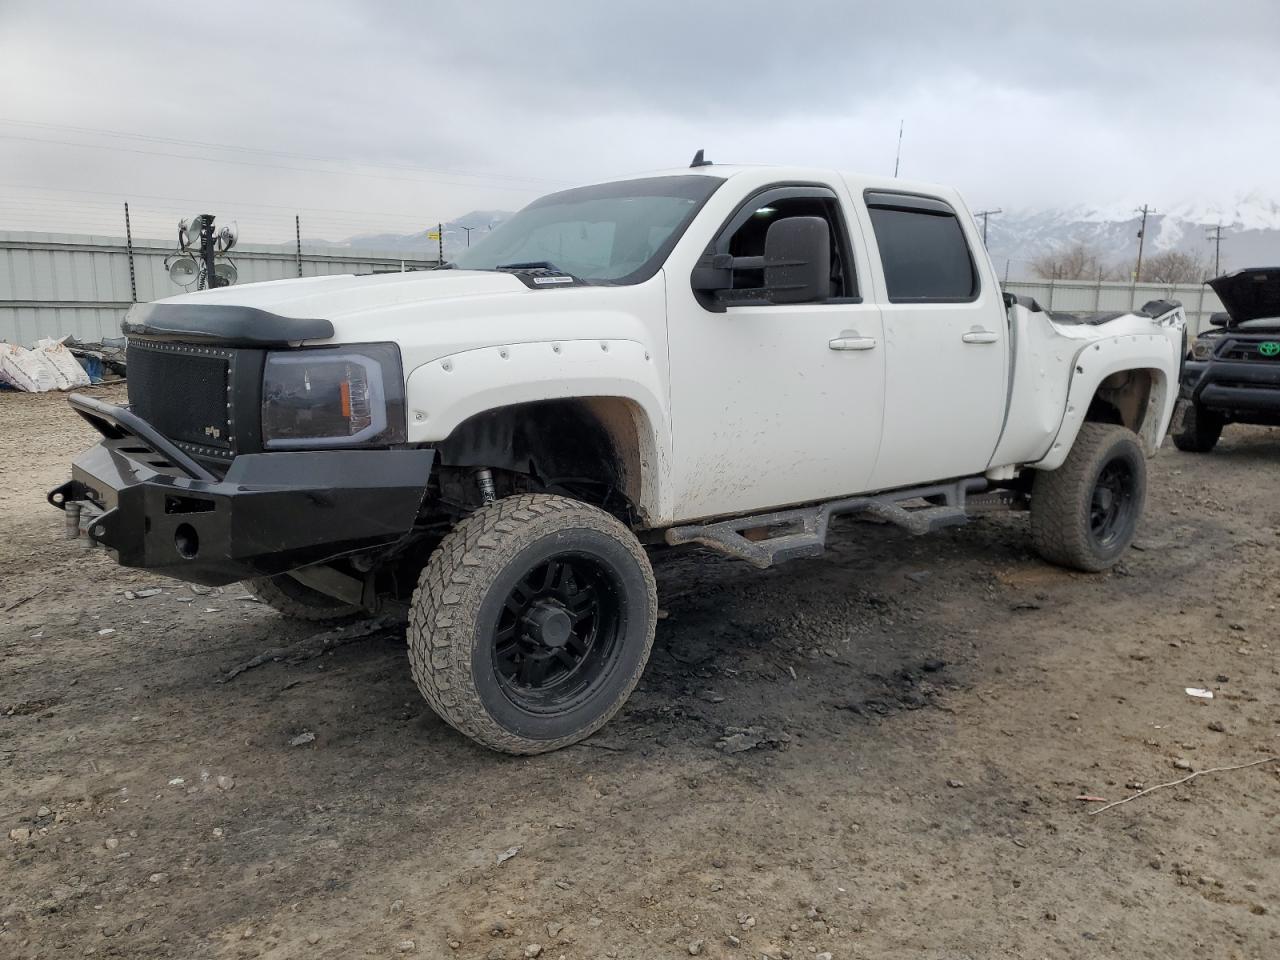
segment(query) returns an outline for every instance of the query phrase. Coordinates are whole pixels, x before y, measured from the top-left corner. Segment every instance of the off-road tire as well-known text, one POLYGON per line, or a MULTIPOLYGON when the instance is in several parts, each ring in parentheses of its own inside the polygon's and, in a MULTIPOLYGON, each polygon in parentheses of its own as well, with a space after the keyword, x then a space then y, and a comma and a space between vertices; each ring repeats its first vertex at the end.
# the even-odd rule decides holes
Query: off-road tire
POLYGON ((640 678, 651 651, 657 617, 656 587, 649 559, 633 533, 614 517, 595 507, 562 496, 529 494, 501 499, 472 513, 446 536, 423 569, 410 608, 407 638, 413 680, 433 710, 459 732, 487 747, 510 754, 527 755, 552 751, 585 739, 609 721, 624 704, 640 678), (500 698, 502 685, 495 677, 490 628, 507 595, 507 583, 520 575, 520 567, 548 551, 579 550, 598 551, 620 570, 625 588, 618 590, 626 612, 602 687, 575 710, 551 719, 522 712, 520 707, 500 698))
POLYGON ((1034 548, 1047 562, 1087 572, 1097 572, 1111 567, 1132 543, 1145 498, 1146 484, 1146 462, 1139 438, 1124 426, 1086 421, 1082 426, 1064 463, 1057 470, 1037 472, 1032 488, 1030 525, 1034 548), (1101 544, 1093 532, 1091 518, 1094 490, 1104 469, 1116 460, 1132 471, 1133 491, 1128 513, 1114 538, 1101 544))
POLYGON ((1177 449, 1184 452, 1205 453, 1212 451, 1219 440, 1224 426, 1224 420, 1220 415, 1193 402, 1187 401, 1184 410, 1180 412, 1182 418, 1178 430, 1173 433, 1173 440, 1177 449))
POLYGON ((286 617, 313 622, 330 622, 343 620, 361 613, 361 608, 317 591, 286 575, 274 576, 243 581, 243 586, 254 596, 286 617))

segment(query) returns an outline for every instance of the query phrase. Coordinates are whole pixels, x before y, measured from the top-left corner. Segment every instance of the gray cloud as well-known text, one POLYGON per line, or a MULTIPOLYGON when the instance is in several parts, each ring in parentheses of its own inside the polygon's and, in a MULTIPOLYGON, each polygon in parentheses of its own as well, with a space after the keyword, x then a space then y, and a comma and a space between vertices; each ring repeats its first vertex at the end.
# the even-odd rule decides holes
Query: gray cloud
POLYGON ((488 2, 444 6, 416 3, 220 3, 214 8, 166 3, 25 3, 0 1, 0 76, 5 118, 217 143, 301 155, 288 157, 0 123, 0 183, 37 186, 0 187, 0 217, 17 226, 68 225, 68 211, 106 233, 124 194, 159 226, 188 202, 213 201, 265 239, 287 237, 297 207, 313 234, 337 238, 367 229, 409 229, 477 207, 513 207, 559 184, 684 163, 698 146, 722 161, 810 163, 889 173, 899 119, 904 119, 903 176, 956 183, 974 202, 1008 207, 1215 198, 1273 185, 1280 130, 1271 113, 1280 96, 1280 79, 1271 65, 1280 43, 1280 7, 1271 0, 1046 4, 1022 3, 681 3, 656 0, 642 4, 488 2))

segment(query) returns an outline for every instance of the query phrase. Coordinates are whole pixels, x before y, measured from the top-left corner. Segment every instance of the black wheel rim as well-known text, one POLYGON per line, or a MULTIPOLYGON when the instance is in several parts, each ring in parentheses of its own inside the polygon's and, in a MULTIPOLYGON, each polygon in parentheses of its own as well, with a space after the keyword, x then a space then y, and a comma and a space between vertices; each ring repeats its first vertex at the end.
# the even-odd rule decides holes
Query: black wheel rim
POLYGON ((508 698, 517 706, 534 713, 554 713, 568 709, 587 698, 607 673, 619 644, 623 619, 618 582, 612 571, 593 556, 565 553, 540 561, 518 580, 505 599, 492 639, 493 665, 496 677, 508 698))
POLYGON ((1097 545, 1104 548, 1112 546, 1126 534, 1132 522, 1136 499, 1136 477, 1132 465, 1124 459, 1114 459, 1105 464, 1099 474, 1091 496, 1090 509, 1090 532, 1097 545))

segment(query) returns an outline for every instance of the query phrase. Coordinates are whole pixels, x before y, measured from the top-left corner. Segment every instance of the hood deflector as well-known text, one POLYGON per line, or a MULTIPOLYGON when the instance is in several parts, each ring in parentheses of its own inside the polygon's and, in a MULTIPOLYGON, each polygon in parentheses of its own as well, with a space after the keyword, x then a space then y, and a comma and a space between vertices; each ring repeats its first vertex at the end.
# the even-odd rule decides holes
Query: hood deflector
POLYGON ((261 309, 228 304, 147 303, 131 306, 120 327, 125 335, 157 339, 251 347, 283 346, 303 341, 328 339, 334 337, 334 328, 329 320, 284 317, 261 309))

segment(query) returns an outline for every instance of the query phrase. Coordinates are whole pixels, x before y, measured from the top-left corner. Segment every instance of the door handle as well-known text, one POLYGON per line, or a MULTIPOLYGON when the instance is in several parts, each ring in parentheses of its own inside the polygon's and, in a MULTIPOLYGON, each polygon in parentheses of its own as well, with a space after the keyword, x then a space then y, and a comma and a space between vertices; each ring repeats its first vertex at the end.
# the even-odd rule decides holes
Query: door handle
POLYGON ((855 336, 842 336, 829 341, 829 349, 839 351, 862 351, 874 349, 878 343, 875 338, 855 336))
POLYGON ((963 342, 968 343, 988 344, 997 342, 999 338, 998 334, 992 331, 978 328, 975 328, 961 335, 963 342))

